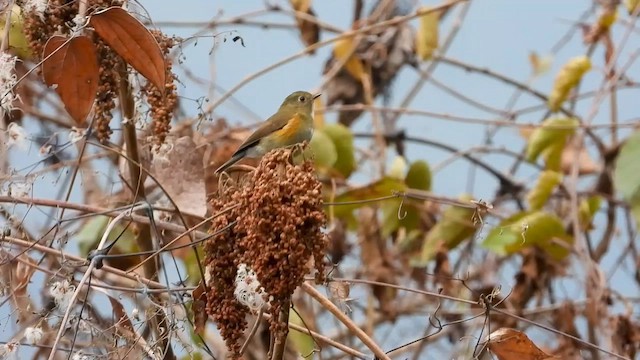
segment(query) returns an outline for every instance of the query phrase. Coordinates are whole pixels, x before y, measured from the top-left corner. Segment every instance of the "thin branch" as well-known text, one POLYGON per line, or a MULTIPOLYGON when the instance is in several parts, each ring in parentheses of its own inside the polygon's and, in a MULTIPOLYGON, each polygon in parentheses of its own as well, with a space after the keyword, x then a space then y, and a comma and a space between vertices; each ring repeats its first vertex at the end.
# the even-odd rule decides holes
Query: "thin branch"
POLYGON ((351 319, 350 319, 328 299, 312 286, 305 282, 300 286, 304 291, 311 296, 330 312, 341 322, 370 349, 379 360, 391 360, 379 346, 363 331, 355 325, 351 319))

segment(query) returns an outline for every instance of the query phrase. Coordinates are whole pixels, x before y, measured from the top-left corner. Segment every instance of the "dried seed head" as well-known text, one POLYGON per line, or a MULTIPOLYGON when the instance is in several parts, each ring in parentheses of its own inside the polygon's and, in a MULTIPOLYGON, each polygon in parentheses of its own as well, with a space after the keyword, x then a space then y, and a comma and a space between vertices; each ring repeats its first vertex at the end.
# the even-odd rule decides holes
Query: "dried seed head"
MULTIPOLYGON (((214 311, 221 311, 219 304, 210 302, 231 298, 234 290, 235 270, 240 264, 244 264, 254 271, 260 286, 265 290, 264 300, 269 304, 267 310, 271 315, 271 331, 280 333, 287 331, 287 323, 278 323, 278 316, 283 306, 288 306, 291 296, 309 271, 312 257, 319 278, 323 277, 322 265, 327 242, 321 230, 325 225, 326 219, 322 207, 321 184, 317 181, 312 163, 308 161, 300 165, 293 165, 289 162, 291 150, 279 149, 265 155, 255 171, 241 184, 221 189, 222 195, 211 202, 215 212, 236 205, 223 215, 214 220, 214 229, 219 229, 234 221, 235 225, 229 230, 216 236, 205 247, 205 263, 212 270, 208 309, 214 318, 225 320, 225 324, 218 323, 219 329, 228 325, 224 317, 214 311), (224 297, 219 292, 225 292, 224 297)), ((225 337, 230 348, 234 349, 234 340, 225 337)), ((243 306, 242 317, 248 309, 243 306)))

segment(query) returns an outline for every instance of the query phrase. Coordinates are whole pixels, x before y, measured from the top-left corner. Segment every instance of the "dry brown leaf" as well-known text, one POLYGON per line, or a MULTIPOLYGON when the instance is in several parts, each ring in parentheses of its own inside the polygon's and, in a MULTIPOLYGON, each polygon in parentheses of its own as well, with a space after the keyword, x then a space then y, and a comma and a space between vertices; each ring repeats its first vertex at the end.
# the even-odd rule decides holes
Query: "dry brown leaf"
MULTIPOLYGON (((365 94, 360 75, 359 63, 364 66, 371 78, 371 96, 375 98, 381 94, 388 94, 387 89, 404 64, 415 64, 415 32, 409 24, 398 24, 400 25, 385 28, 362 37, 357 46, 354 54, 350 59, 352 66, 351 71, 346 67, 340 70, 327 84, 324 91, 327 106, 338 103, 349 105, 366 103, 365 94)), ((390 19, 398 15, 406 15, 403 11, 391 6, 396 2, 380 1, 371 12, 379 14, 373 19, 361 19, 361 23, 374 23, 390 19), (387 9, 381 9, 384 5, 387 9)), ((355 44, 351 41, 336 43, 332 54, 326 63, 323 73, 326 74, 346 58, 345 49, 349 50, 355 44), (337 49, 339 54, 335 55, 337 49)), ((362 113, 362 110, 340 111, 338 122, 349 127, 362 113)), ((393 125, 385 123, 385 127, 393 130, 393 125)), ((354 28, 359 27, 355 23, 354 28)))
POLYGON ((163 54, 155 38, 144 25, 125 10, 117 6, 95 13, 90 20, 90 24, 101 38, 120 56, 137 71, 153 84, 163 93, 166 80, 166 68, 163 54))
MULTIPOLYGON (((201 146, 206 148, 204 156, 205 172, 205 183, 206 193, 208 198, 217 193, 220 177, 213 171, 216 169, 231 157, 238 147, 252 132, 247 129, 231 129, 225 121, 222 119, 211 124, 203 130, 205 133, 205 141, 201 141, 201 146)), ((258 164, 259 159, 252 159, 247 158, 240 160, 239 164, 254 166, 258 164)), ((232 179, 236 179, 244 173, 239 172, 231 174, 232 179)))
MULTIPOLYGON (((206 300, 206 296, 204 283, 201 279, 196 288, 193 290, 192 295, 193 301, 192 308, 194 319, 193 321, 194 325, 194 332, 202 336, 204 333, 205 328, 207 319, 207 315, 205 310, 206 300)), ((209 271, 206 268, 205 271, 209 271)))
MULTIPOLYGON (((358 235, 361 252, 361 262, 365 267, 364 271, 368 279, 375 281, 386 283, 396 283, 397 279, 396 273, 389 260, 388 249, 386 249, 385 242, 381 237, 380 232, 380 226, 376 217, 376 212, 370 208, 362 208, 359 212, 359 219, 360 226, 358 230, 358 235)), ((394 318, 396 310, 393 303, 397 293, 396 289, 385 286, 377 286, 373 285, 372 290, 374 295, 379 302, 380 310, 390 317, 394 318)))
POLYGON ((635 359, 640 349, 640 323, 632 321, 629 317, 629 315, 624 315, 620 314, 612 320, 612 326, 615 330, 615 336, 612 338, 614 347, 617 353, 628 357, 631 359, 635 359))
POLYGON ((132 333, 135 333, 134 327, 125 310, 121 302, 111 296, 107 296, 112 306, 112 309, 115 316, 115 332, 121 327, 132 333))
POLYGON ((44 49, 45 60, 42 65, 42 70, 45 82, 48 86, 53 87, 60 97, 67 111, 77 124, 82 126, 93 105, 98 90, 99 70, 94 44, 87 36, 79 36, 68 39, 62 36, 53 36, 47 42, 44 49))
MULTIPOLYGON (((317 23, 305 19, 298 15, 296 15, 296 22, 300 31, 303 42, 308 46, 312 45, 319 41, 319 27, 317 23)), ((291 4, 294 10, 298 12, 306 13, 307 15, 315 17, 315 14, 311 8, 311 0, 290 0, 291 4)), ((315 51, 310 51, 311 54, 315 53, 315 51)))
POLYGON ((580 146, 573 138, 566 146, 562 153, 561 164, 561 169, 564 174, 570 174, 576 161, 576 153, 578 153, 578 167, 579 175, 586 175, 598 173, 600 172, 601 168, 600 164, 596 163, 586 150, 585 146, 580 146))
POLYGON ((488 335, 487 345, 488 349, 500 360, 549 360, 558 358, 547 354, 538 348, 524 333, 514 329, 508 328, 501 328, 488 335))
POLYGON ((191 137, 185 136, 178 139, 167 139, 166 145, 168 150, 164 151, 161 149, 159 154, 154 155, 151 166, 151 172, 167 193, 176 204, 180 211, 199 216, 204 216, 206 213, 206 198, 204 182, 205 175, 203 165, 204 148, 196 146, 191 137))
MULTIPOLYGON (((33 316, 33 312, 28 310, 33 307, 28 293, 27 288, 34 273, 37 265, 36 261, 24 253, 9 261, 10 266, 10 276, 11 300, 12 298, 14 308, 18 310, 19 322, 26 322, 29 317, 33 316)), ((7 259, 13 258, 12 254, 2 251, 2 258, 7 259)))

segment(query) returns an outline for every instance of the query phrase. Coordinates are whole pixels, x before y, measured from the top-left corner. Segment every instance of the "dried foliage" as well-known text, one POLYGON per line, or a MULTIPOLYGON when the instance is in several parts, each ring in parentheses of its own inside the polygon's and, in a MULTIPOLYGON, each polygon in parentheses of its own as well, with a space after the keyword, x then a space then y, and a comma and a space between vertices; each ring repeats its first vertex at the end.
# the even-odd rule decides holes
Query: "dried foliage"
POLYGON ((239 285, 236 281, 236 270, 242 263, 254 271, 261 286, 264 290, 267 304, 267 312, 271 314, 270 331, 276 334, 287 334, 288 325, 279 321, 279 315, 290 303, 292 294, 302 282, 305 275, 311 270, 310 263, 315 265, 317 281, 323 279, 323 259, 327 242, 321 230, 325 223, 325 215, 322 209, 321 184, 316 179, 312 162, 306 161, 300 165, 290 164, 291 150, 275 150, 266 155, 255 170, 237 184, 226 184, 211 204, 214 212, 223 214, 213 221, 212 232, 234 223, 233 227, 215 236, 205 246, 205 265, 211 280, 206 283, 210 289, 207 295, 207 311, 215 320, 232 352, 239 357, 239 342, 246 325, 244 318, 249 309, 244 305, 240 305, 233 292, 239 285))
POLYGON ((149 19, 158 1, 88 0, 17 0, 1 6, 0 101, 0 343, 0 358, 131 358, 356 359, 437 358, 523 360, 528 359, 571 360, 634 359, 640 355, 639 305, 640 259, 637 237, 640 220, 640 124, 637 113, 640 1, 596 0, 576 7, 546 6, 521 18, 510 15, 535 1, 505 2, 498 8, 481 1, 447 0, 442 2, 395 0, 328 2, 301 0, 265 3, 263 8, 230 15, 224 2, 215 2, 221 13, 213 19, 149 19), (213 171, 228 159, 259 123, 275 92, 292 92, 291 84, 311 81, 323 95, 314 105, 314 136, 304 149, 282 149, 259 159, 243 159, 234 172, 218 177, 213 171), (350 24, 334 24, 336 11, 353 12, 350 24), (263 51, 280 54, 281 58, 267 64, 263 51), (177 28, 190 35, 180 39, 170 34, 177 28), (257 67, 255 73, 242 73, 245 64, 257 67), (199 67, 208 58, 212 71, 199 67))

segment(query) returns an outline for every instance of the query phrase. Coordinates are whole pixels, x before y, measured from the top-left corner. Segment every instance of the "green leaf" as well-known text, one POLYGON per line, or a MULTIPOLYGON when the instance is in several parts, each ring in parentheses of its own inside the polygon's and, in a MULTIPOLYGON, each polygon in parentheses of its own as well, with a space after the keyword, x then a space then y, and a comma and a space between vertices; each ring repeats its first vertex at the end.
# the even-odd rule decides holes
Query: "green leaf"
POLYGON ((562 175, 557 172, 548 170, 540 173, 540 175, 536 184, 527 195, 527 200, 532 211, 533 210, 539 210, 543 207, 558 184, 560 184, 562 180, 562 175))
POLYGON ((572 135, 579 124, 578 120, 574 118, 558 117, 553 117, 545 120, 540 127, 536 128, 531 135, 527 147, 526 157, 529 162, 534 162, 543 151, 554 145, 560 144, 564 147, 568 136, 572 135))
MULTIPOLYGON (((441 247, 451 250, 457 247, 460 243, 469 238, 476 232, 476 227, 473 221, 473 216, 476 209, 456 206, 449 206, 443 213, 441 218, 432 229, 428 232, 423 241, 421 253, 418 258, 413 258, 410 265, 420 267, 425 266, 434 256, 441 247)), ((468 202, 472 200, 471 196, 465 194, 460 197, 460 201, 464 202, 468 202)))
POLYGON ((581 80, 584 74, 591 69, 591 61, 587 56, 583 55, 570 59, 560 70, 556 78, 551 92, 548 98, 548 106, 550 110, 554 112, 559 110, 562 104, 568 97, 570 93, 578 84, 581 80))
MULTIPOLYGON (((312 359, 315 352, 315 344, 313 339, 310 335, 306 333, 300 332, 292 328, 289 333, 288 338, 292 343, 295 350, 299 353, 301 358, 308 359, 312 359)), ((293 310, 289 312, 289 322, 306 328, 306 326, 300 317, 297 312, 293 310)))
MULTIPOLYGON (((183 261, 186 268, 187 274, 187 283, 190 285, 197 285, 201 279, 201 266, 198 261, 198 258, 193 250, 190 250, 186 255, 182 257, 182 261, 183 261)), ((195 247, 202 258, 202 250, 200 245, 195 247)))
POLYGON ((425 161, 419 160, 412 163, 407 174, 405 178, 405 183, 409 188, 421 190, 426 191, 431 191, 431 186, 432 178, 430 169, 428 164, 425 161))
MULTIPOLYGON (((24 18, 20 6, 14 4, 11 9, 10 22, 10 27, 8 32, 9 38, 7 44, 20 59, 28 60, 33 58, 33 52, 30 46, 28 39, 26 38, 24 26, 24 18)), ((6 21, 2 21, 3 27, 0 34, 0 40, 3 39, 6 32, 6 21)), ((5 20, 7 8, 4 8, 0 15, 2 15, 1 19, 5 20)))
POLYGON ((326 124, 322 129, 333 141, 337 154, 337 159, 333 166, 334 169, 344 176, 344 178, 348 178, 352 172, 356 169, 355 150, 353 142, 355 141, 352 133, 349 128, 341 124, 326 124))
POLYGON ((337 151, 333 141, 322 129, 316 129, 308 146, 304 153, 306 158, 313 157, 316 168, 322 171, 332 168, 336 162, 338 157, 337 151))
MULTIPOLYGON (((81 255, 85 256, 92 250, 96 248, 104 233, 109 222, 110 218, 106 216, 99 215, 90 219, 81 229, 77 236, 78 245, 81 255)), ((118 239, 114 249, 118 249, 121 253, 134 252, 138 251, 134 233, 130 228, 126 228, 120 224, 116 224, 112 229, 107 239, 108 244, 118 239)))
POLYGON ((640 132, 634 132, 627 140, 621 148, 615 163, 614 176, 613 175, 615 188, 625 200, 630 201, 635 198, 639 192, 640 188, 640 132))
POLYGON ((561 221, 558 217, 552 214, 540 211, 524 212, 518 213, 503 221, 488 234, 482 245, 486 248, 491 250, 501 255, 510 255, 524 248, 532 246, 536 246, 542 249, 555 259, 559 260, 565 257, 569 254, 569 249, 573 241, 572 237, 567 234, 561 221), (556 241, 565 242, 564 246, 556 243, 556 241))
MULTIPOLYGON (((374 199, 377 198, 391 195, 397 191, 402 191, 406 190, 406 186, 402 180, 400 180, 388 177, 385 177, 371 184, 350 190, 336 197, 334 202, 338 203, 343 202, 349 202, 374 199)), ((362 203, 339 205, 333 205, 333 211, 335 216, 340 218, 349 216, 352 211, 363 206, 370 206, 371 202, 362 202, 362 203)))
POLYGON ((381 210, 383 214, 382 227, 381 232, 383 237, 387 237, 400 228, 404 228, 408 231, 416 229, 420 222, 420 211, 419 202, 409 199, 405 199, 403 204, 401 199, 393 199, 395 200, 385 202, 381 207, 381 210))
POLYGON ((592 220, 595 215, 600 208, 602 201, 602 197, 595 195, 581 201, 579 205, 579 220, 581 227, 583 230, 592 228, 592 220))
POLYGON ((542 154, 545 164, 545 169, 557 172, 561 170, 562 160, 562 154, 564 150, 565 146, 565 142, 559 142, 554 144, 553 144, 543 151, 542 154))

